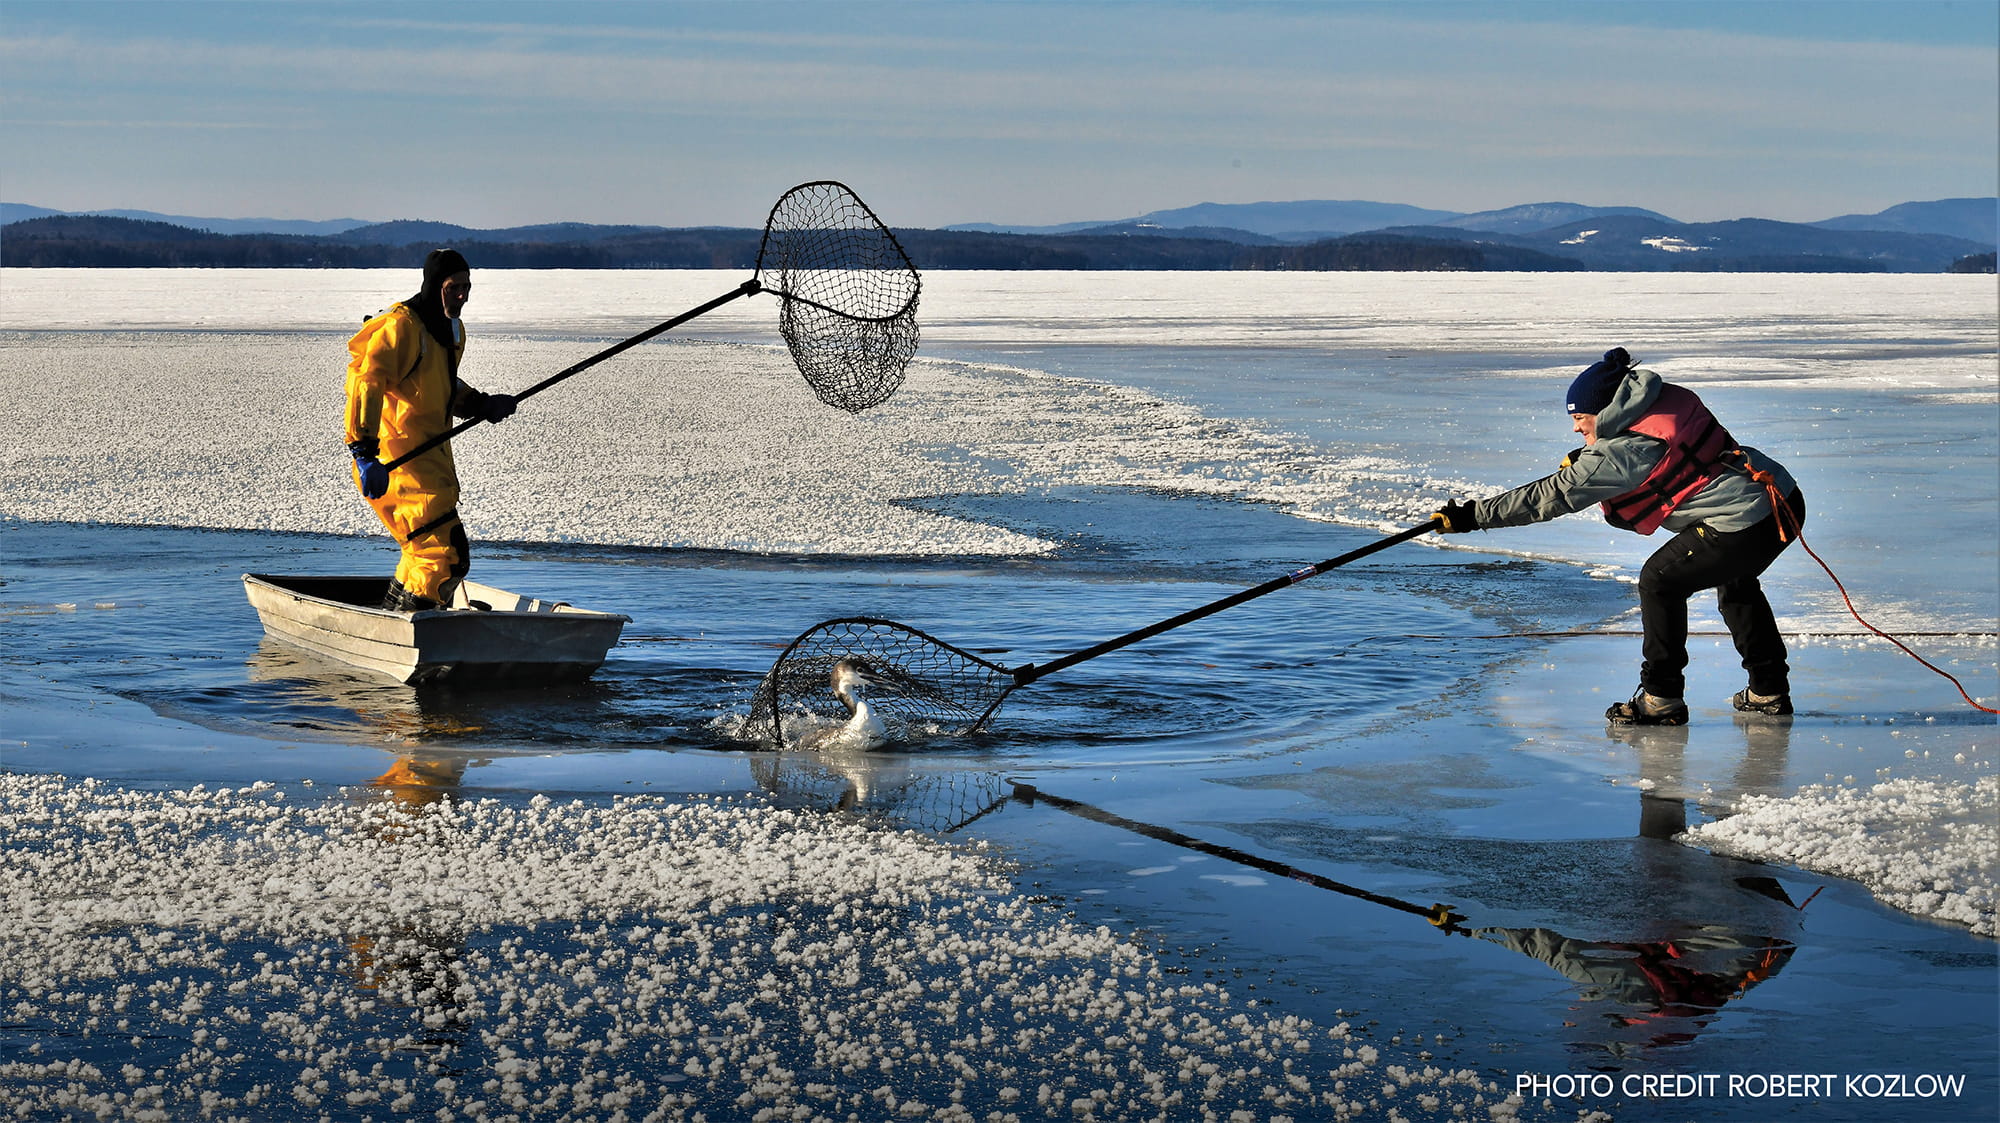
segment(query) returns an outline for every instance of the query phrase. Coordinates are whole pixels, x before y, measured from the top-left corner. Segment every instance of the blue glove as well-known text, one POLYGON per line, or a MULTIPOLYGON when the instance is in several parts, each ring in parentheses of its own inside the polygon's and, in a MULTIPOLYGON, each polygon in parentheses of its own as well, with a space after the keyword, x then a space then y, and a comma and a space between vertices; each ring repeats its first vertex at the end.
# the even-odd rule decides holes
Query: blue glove
POLYGON ((379 458, 379 440, 370 437, 350 442, 347 447, 351 454, 358 474, 361 493, 369 500, 379 499, 385 495, 389 486, 389 471, 379 458))
POLYGON ((366 499, 373 500, 382 498, 387 492, 389 485, 389 472, 380 460, 373 456, 355 455, 354 461, 359 477, 361 492, 366 499))

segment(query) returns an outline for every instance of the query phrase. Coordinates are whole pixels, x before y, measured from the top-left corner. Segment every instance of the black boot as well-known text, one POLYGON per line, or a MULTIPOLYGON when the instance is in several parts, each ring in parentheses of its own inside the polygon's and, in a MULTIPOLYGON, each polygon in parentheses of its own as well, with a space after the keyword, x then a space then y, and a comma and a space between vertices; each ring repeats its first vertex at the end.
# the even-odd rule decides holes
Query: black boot
POLYGON ((384 610, 402 613, 413 613, 421 611, 436 610, 443 607, 439 601, 410 593, 398 580, 392 579, 381 605, 384 610))
POLYGON ((1758 695, 1747 687, 1730 698, 1734 709, 1741 712, 1777 716, 1790 715, 1794 713, 1794 707, 1788 693, 1783 692, 1773 695, 1758 695))
POLYGON ((1652 725, 1681 726, 1687 724, 1689 716, 1687 708, 1680 699, 1659 698, 1648 693, 1641 687, 1630 701, 1617 703, 1607 709, 1605 716, 1610 723, 1620 725, 1652 725))

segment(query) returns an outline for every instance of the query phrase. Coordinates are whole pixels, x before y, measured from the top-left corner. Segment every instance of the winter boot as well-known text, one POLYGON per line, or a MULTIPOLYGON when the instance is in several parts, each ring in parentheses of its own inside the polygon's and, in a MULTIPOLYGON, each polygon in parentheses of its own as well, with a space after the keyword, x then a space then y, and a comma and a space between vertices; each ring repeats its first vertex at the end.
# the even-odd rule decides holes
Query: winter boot
POLYGON ((1794 708, 1788 693, 1780 693, 1773 695, 1762 695, 1755 693, 1747 687, 1731 697, 1732 707, 1741 712, 1779 716, 1794 714, 1794 708))
POLYGON ((382 608, 392 612, 407 613, 440 609, 444 606, 439 601, 410 593, 399 581, 392 579, 381 605, 382 608))
POLYGON ((1678 726, 1688 724, 1689 711, 1680 698, 1660 698, 1649 694, 1641 687, 1631 700, 1614 704, 1606 710, 1605 717, 1611 724, 1626 725, 1655 725, 1678 726))

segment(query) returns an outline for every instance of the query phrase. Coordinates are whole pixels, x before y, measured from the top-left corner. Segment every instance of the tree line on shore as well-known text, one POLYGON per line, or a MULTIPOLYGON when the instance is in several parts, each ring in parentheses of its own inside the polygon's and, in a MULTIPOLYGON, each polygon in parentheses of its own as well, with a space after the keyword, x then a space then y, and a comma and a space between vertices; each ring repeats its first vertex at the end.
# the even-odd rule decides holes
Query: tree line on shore
MULTIPOLYGON (((1438 236, 1432 232, 1373 231, 1302 244, 1250 244, 1213 238, 1175 236, 1172 231, 1024 234, 908 229, 895 232, 920 269, 1018 270, 1574 271, 1632 267, 1683 270, 1824 272, 1930 269, 1992 273, 1995 254, 1944 255, 1934 264, 1883 261, 1882 256, 1790 252, 1660 255, 1657 264, 1607 263, 1488 238, 1438 236)), ((24 268, 417 268, 435 241, 370 241, 367 235, 222 234, 166 223, 102 216, 60 214, 0 226, 0 266, 24 268)), ((753 269, 762 232, 746 228, 647 229, 566 240, 486 240, 493 232, 468 231, 452 244, 482 268, 577 269, 753 269)))

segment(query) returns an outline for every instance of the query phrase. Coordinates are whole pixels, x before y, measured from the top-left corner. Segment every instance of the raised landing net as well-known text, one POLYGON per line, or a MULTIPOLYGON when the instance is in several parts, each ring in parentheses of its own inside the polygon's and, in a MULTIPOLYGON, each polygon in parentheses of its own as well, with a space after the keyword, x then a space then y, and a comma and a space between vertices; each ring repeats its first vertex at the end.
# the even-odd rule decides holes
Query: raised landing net
POLYGON ((839 183, 823 181, 796 186, 777 202, 768 218, 756 274, 763 289, 781 297, 780 330, 802 375, 824 403, 857 413, 887 399, 901 384, 920 337, 916 317, 921 278, 893 234, 853 192, 839 183))

